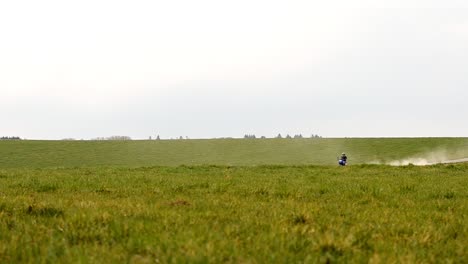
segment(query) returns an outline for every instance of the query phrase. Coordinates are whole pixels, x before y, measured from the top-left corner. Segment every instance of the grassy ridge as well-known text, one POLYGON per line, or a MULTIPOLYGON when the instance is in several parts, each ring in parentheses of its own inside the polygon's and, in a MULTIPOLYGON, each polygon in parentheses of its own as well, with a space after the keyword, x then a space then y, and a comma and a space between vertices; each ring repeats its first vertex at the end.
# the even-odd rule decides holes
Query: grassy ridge
POLYGON ((0 168, 74 167, 113 166, 167 166, 213 164, 220 165, 249 165, 272 164, 282 165, 327 164, 335 164, 337 155, 344 151, 350 155, 350 162, 355 164, 376 161, 388 161, 426 154, 435 151, 447 152, 449 158, 468 157, 468 138, 401 138, 345 139, 256 139, 252 140, 236 139, 192 140, 134 141, 0 141, 0 168))
POLYGON ((350 263, 385 262, 428 263, 433 262, 468 263, 468 239, 468 164, 392 167, 372 165, 353 166, 342 168, 334 166, 269 166, 249 167, 199 166, 132 168, 19 169, 0 169, 0 262, 68 263, 72 262, 189 263, 223 262, 244 263, 350 263))

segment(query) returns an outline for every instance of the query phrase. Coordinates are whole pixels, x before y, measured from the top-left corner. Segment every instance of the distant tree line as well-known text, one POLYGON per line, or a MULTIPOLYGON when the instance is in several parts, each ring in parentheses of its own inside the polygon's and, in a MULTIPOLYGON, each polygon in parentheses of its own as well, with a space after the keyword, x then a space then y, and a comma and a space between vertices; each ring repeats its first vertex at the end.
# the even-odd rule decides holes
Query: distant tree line
POLYGON ((10 136, 2 136, 4 137, 0 137, 0 140, 21 140, 21 138, 16 136, 8 137, 10 136))
MULTIPOLYGON (((176 137, 171 137, 170 140, 182 140, 187 139, 188 141, 189 137, 188 136, 182 137, 184 136, 180 136, 176 137)), ((152 135, 151 137, 150 135, 148 139, 151 140, 161 140, 160 136, 158 135, 153 139, 152 135)))
MULTIPOLYGON (((284 137, 280 134, 279 134, 274 138, 276 138, 299 139, 306 138, 301 134, 296 134, 293 136, 292 136, 288 134, 284 137)), ((257 138, 255 134, 245 134, 243 138, 246 139, 255 139, 257 138)), ((317 134, 313 134, 309 137, 312 138, 323 138, 317 134)), ((264 136, 259 137, 262 139, 263 139, 267 138, 264 136)))
POLYGON ((132 140, 131 137, 127 136, 112 136, 108 137, 98 137, 91 140, 112 140, 119 141, 128 140, 132 140))
MULTIPOLYGON (((132 138, 128 136, 112 136, 108 137, 99 137, 91 139, 92 140, 117 140, 115 141, 121 140, 119 141, 126 140, 132 140, 132 138)), ((290 134, 286 134, 286 136, 283 136, 280 132, 275 138, 296 139, 300 139, 307 138, 300 134, 296 134, 292 136, 290 134)), ((268 137, 264 136, 259 136, 259 137, 254 134, 246 134, 242 137, 245 139, 265 139, 268 137)), ((182 137, 184 136, 179 136, 177 137, 172 137, 167 139, 170 140, 182 140, 187 139, 188 141, 189 137, 188 136, 182 137)), ((147 138, 150 140, 161 140, 161 139, 160 135, 156 135, 156 137, 150 136, 147 138)), ((323 138, 317 134, 313 134, 308 138, 323 138)), ((0 139, 21 139, 18 137, 4 137, 0 139)), ((230 137, 222 137, 218 139, 228 139, 232 137, 230 137)), ((71 138, 66 138, 68 139, 62 139, 65 140, 75 140, 71 138)))

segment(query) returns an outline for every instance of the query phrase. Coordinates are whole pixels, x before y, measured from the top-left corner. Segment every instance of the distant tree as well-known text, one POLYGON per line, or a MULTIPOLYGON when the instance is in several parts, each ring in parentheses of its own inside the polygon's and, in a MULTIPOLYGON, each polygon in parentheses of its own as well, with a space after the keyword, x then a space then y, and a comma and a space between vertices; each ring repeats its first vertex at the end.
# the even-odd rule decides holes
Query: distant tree
POLYGON ((181 140, 183 140, 183 137, 181 136, 178 138, 181 140))
POLYGON ((298 134, 294 135, 295 140, 296 139, 301 138, 303 138, 302 134, 300 134, 296 135, 298 134))
POLYGON ((286 137, 287 139, 291 139, 291 137, 288 133, 286 137))
POLYGON ((152 140, 152 136, 149 136, 149 140, 152 140))
POLYGON ((282 138, 282 135, 279 133, 276 138, 282 138))
POLYGON ((125 140, 130 140, 132 139, 128 136, 111 136, 105 139, 108 140, 116 140, 120 141, 125 140))
POLYGON ((16 136, 10 136, 12 137, 8 136, 4 136, 0 138, 0 140, 21 140, 21 138, 16 136))
POLYGON ((156 140, 160 140, 160 136, 158 135, 157 134, 156 140))
POLYGON ((265 136, 261 136, 261 139, 266 139, 266 137, 265 136))

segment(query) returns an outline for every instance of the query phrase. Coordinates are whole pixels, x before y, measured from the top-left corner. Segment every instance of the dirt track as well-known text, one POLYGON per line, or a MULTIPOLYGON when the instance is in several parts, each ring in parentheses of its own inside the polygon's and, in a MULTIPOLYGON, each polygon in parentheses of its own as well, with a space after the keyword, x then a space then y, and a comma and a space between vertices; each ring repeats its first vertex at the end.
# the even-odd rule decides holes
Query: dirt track
MULTIPOLYGON (((453 163, 459 163, 468 162, 468 158, 464 158, 462 159, 450 160, 439 162, 438 163, 446 164, 453 163)), ((435 164, 437 164, 436 162, 435 164)))

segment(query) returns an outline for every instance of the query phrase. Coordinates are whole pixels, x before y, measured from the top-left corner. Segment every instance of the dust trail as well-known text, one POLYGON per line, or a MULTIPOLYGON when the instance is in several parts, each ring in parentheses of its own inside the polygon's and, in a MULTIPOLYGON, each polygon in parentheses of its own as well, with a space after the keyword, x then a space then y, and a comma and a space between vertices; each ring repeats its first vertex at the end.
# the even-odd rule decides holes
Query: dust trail
POLYGON ((448 160, 440 162, 441 163, 447 164, 450 163, 457 163, 468 162, 468 158, 464 158, 460 159, 448 160))
POLYGON ((398 160, 394 160, 386 162, 378 162, 380 161, 369 162, 372 164, 384 164, 394 166, 403 166, 411 164, 419 166, 423 166, 436 164, 443 163, 443 164, 448 163, 468 162, 468 158, 461 153, 453 152, 449 152, 445 151, 436 151, 415 156, 398 160))

